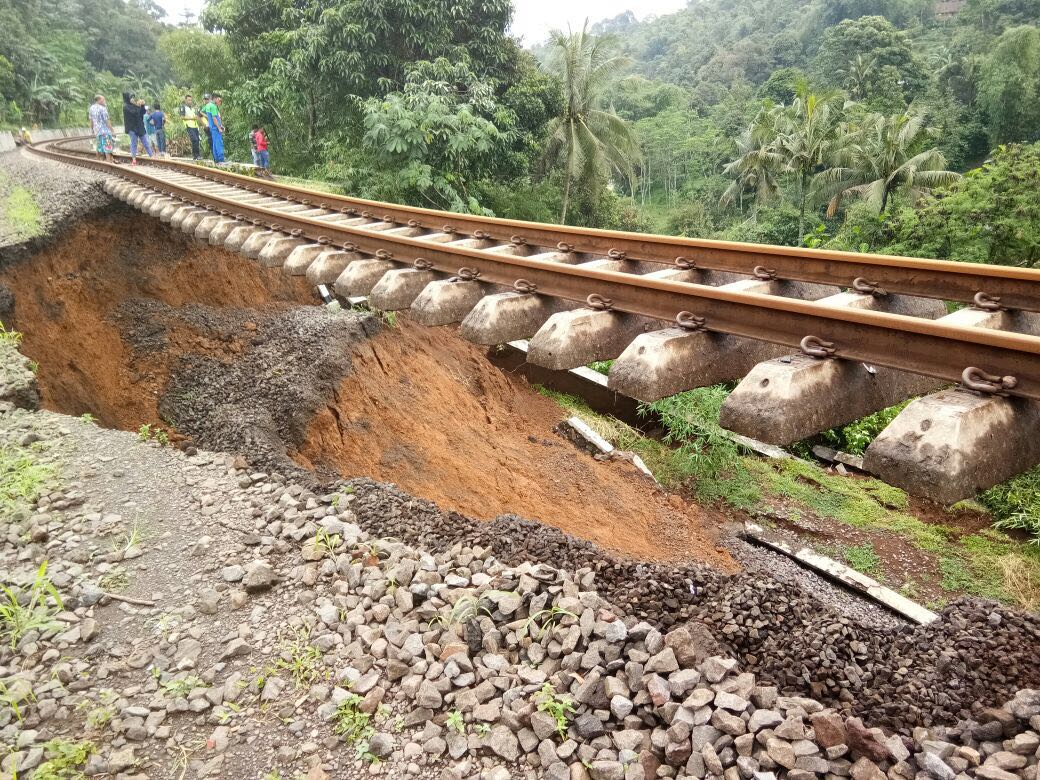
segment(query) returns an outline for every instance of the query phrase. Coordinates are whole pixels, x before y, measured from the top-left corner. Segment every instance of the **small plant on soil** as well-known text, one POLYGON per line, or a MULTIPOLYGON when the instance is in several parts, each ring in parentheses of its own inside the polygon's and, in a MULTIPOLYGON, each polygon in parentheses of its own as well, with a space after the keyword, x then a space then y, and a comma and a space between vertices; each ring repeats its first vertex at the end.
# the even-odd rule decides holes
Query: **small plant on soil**
POLYGON ((124 590, 129 584, 129 574, 124 570, 116 565, 98 580, 98 584, 101 589, 110 593, 115 593, 124 590))
POLYGON ((125 555, 130 549, 140 547, 144 538, 144 534, 138 523, 135 520, 129 530, 125 532, 121 539, 118 539, 113 542, 113 551, 121 555, 125 555))
POLYGON ((21 707, 36 701, 35 695, 31 687, 14 684, 9 687, 4 680, 0 680, 0 704, 11 712, 18 723, 22 724, 23 718, 21 707))
POLYGON ((446 720, 446 724, 447 728, 455 731, 460 734, 465 734, 465 726, 462 713, 457 709, 450 712, 446 720))
POLYGON ((209 687, 201 678, 196 675, 191 675, 180 678, 175 678, 159 683, 164 693, 172 698, 185 698, 193 689, 209 687))
POLYGON ((560 698, 551 683, 545 682, 536 696, 536 704, 538 711, 546 712, 555 720, 558 734, 562 740, 566 738, 566 733, 576 708, 574 703, 570 699, 560 698))
POLYGON ((143 424, 138 431, 139 440, 143 442, 153 441, 161 446, 165 446, 169 444, 169 438, 166 432, 157 426, 153 426, 149 424, 143 424))
POLYGON ((33 775, 36 780, 74 780, 83 776, 78 770, 82 769, 91 755, 96 751, 96 746, 90 741, 73 742, 65 739, 58 738, 51 740, 44 744, 45 755, 49 759, 37 767, 33 775))
POLYGON ((545 634, 553 629, 564 616, 577 619, 577 617, 574 613, 555 605, 551 607, 540 610, 529 616, 522 627, 521 632, 526 634, 533 625, 537 628, 536 635, 536 639, 541 639, 545 634))
POLYGON ((81 415, 80 420, 89 424, 96 424, 96 417, 92 414, 88 412, 81 415))
POLYGON ((328 557, 334 557, 337 550, 342 544, 342 539, 340 535, 331 533, 325 528, 320 528, 317 532, 313 543, 315 548, 322 552, 323 556, 328 557))
POLYGON ((279 658, 274 665, 273 671, 283 670, 289 673, 298 688, 315 682, 323 676, 323 668, 322 655, 319 649, 310 643, 310 632, 299 628, 294 637, 282 644, 279 658))
POLYGON ((9 514, 20 504, 32 504, 38 499, 43 488, 55 475, 52 467, 39 464, 30 452, 0 446, 0 508, 3 514, 9 514))
POLYGON ((62 625, 54 618, 64 607, 58 591, 47 576, 47 561, 43 561, 31 585, 26 588, 14 586, 0 585, 0 640, 7 642, 13 651, 16 647, 18 642, 24 635, 33 630, 46 631, 58 628, 62 625))
POLYGON ((77 705, 77 709, 89 709, 85 719, 89 728, 96 730, 102 730, 116 715, 114 704, 118 699, 118 695, 113 689, 104 689, 99 693, 97 706, 92 706, 93 702, 88 699, 83 700, 77 705))
POLYGON ((370 722, 370 715, 361 711, 362 697, 356 694, 349 694, 337 708, 334 729, 348 744, 356 746, 363 741, 366 752, 368 747, 368 741, 374 733, 374 729, 370 722))
POLYGON ((483 603, 481 597, 466 595, 458 599, 447 614, 439 614, 430 621, 430 627, 438 626, 442 628, 448 628, 467 623, 482 616, 490 617, 492 613, 488 606, 483 603))
POLYGON ((474 730, 477 735, 482 738, 486 737, 490 731, 490 726, 485 723, 479 723, 474 726, 474 730))
POLYGON ((0 345, 4 345, 16 348, 18 347, 22 339, 22 334, 18 331, 6 328, 1 320, 0 322, 0 345))

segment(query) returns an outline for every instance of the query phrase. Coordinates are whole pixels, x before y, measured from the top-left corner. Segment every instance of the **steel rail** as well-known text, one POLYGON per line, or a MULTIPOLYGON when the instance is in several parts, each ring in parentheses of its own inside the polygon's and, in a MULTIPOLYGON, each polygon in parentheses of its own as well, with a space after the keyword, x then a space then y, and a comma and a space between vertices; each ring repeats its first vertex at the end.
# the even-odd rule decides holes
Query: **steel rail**
MULTIPOLYGON (((1040 312, 1040 270, 994 265, 981 265, 948 261, 698 239, 581 228, 455 213, 348 197, 277 182, 259 181, 252 177, 171 160, 145 160, 149 166, 170 170, 261 194, 269 194, 292 201, 428 229, 484 236, 506 243, 516 240, 534 246, 552 248, 561 244, 580 253, 671 265, 679 261, 700 269, 754 275, 756 269, 774 274, 777 278, 851 288, 858 279, 861 287, 871 287, 885 292, 971 303, 979 293, 1009 309, 1040 312)), ((44 144, 63 145, 80 139, 62 139, 44 144)))
POLYGON ((128 178, 158 192, 290 235, 332 245, 348 245, 363 253, 450 274, 457 274, 493 284, 534 289, 539 294, 581 303, 591 302, 614 311, 671 322, 682 320, 704 330, 735 335, 799 348, 807 337, 832 345, 830 354, 837 357, 958 382, 969 366, 998 377, 1013 376, 1016 382, 1004 390, 1007 394, 1040 400, 1040 338, 1010 332, 947 325, 937 321, 865 310, 837 308, 779 296, 731 291, 704 285, 657 279, 622 272, 593 269, 396 236, 243 204, 231 198, 199 193, 191 188, 155 177, 144 170, 38 149, 41 154, 128 178))

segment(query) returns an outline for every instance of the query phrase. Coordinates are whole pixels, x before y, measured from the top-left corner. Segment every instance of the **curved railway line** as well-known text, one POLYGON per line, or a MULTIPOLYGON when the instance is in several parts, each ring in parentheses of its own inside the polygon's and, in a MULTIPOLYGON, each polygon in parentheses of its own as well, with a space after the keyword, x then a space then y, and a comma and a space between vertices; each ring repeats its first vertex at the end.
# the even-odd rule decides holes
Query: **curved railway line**
POLYGON ((417 321, 429 325, 460 324, 463 337, 489 345, 530 338, 529 361, 555 370, 613 358, 609 387, 641 400, 652 400, 700 386, 743 378, 723 409, 723 423, 736 431, 784 445, 914 396, 961 384, 911 405, 879 440, 873 469, 895 483, 916 461, 923 471, 901 482, 939 500, 990 485, 1040 460, 1040 444, 1033 444, 1040 383, 1040 270, 636 234, 481 217, 349 198, 177 161, 152 160, 138 166, 112 165, 72 146, 82 138, 38 143, 32 151, 57 161, 94 168, 111 176, 105 186, 111 194, 199 238, 330 286, 346 298, 367 296, 376 309, 411 309, 417 321), (892 454, 915 446, 897 424, 921 426, 921 403, 951 406, 950 392, 967 397, 952 400, 982 431, 964 433, 962 418, 931 432, 935 408, 917 437, 917 455, 892 454), (939 436, 965 439, 944 444, 962 453, 963 486, 950 474, 948 461, 922 465, 921 441, 939 436), (978 436, 996 437, 1010 453, 1007 466, 995 465, 978 436), (921 488, 943 474, 953 487, 921 488), (948 315, 945 301, 970 305, 948 315))

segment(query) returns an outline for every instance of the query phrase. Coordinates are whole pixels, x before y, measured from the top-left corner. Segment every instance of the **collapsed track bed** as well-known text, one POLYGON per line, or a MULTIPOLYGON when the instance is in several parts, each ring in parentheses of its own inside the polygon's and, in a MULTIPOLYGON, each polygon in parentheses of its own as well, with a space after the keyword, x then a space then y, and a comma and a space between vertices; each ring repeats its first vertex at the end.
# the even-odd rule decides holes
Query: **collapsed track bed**
POLYGON ((627 461, 597 462, 552 432, 561 415, 558 407, 524 382, 489 365, 482 350, 440 330, 421 328, 405 321, 390 329, 368 314, 321 310, 307 284, 234 255, 187 239, 151 220, 121 210, 80 223, 39 253, 0 270, 0 281, 14 294, 14 326, 24 333, 23 352, 37 362, 44 407, 74 415, 89 413, 105 426, 136 430, 143 425, 164 425, 174 440, 242 454, 258 469, 297 472, 320 483, 361 474, 394 483, 447 509, 486 520, 509 511, 557 525, 569 532, 640 559, 700 560, 730 572, 738 567, 717 542, 722 515, 659 492, 627 461))

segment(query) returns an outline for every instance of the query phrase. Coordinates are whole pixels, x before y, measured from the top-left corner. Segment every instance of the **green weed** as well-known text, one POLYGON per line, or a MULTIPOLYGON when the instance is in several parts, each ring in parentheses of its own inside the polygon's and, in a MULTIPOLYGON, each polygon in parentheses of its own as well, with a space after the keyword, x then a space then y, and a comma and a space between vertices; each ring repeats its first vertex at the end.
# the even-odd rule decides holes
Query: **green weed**
POLYGON ((169 439, 168 434, 164 430, 157 426, 153 426, 149 424, 142 424, 138 430, 138 437, 141 442, 153 441, 157 443, 161 446, 165 446, 169 444, 169 439))
POLYGON ((569 699, 560 698, 551 683, 545 682, 536 696, 536 704, 538 711, 546 712, 555 720, 558 734, 561 740, 566 739, 566 733, 576 708, 574 702, 569 699))
POLYGON ((1036 467, 980 494, 979 500, 997 518, 993 525, 998 529, 1023 531, 1029 535, 1032 544, 1040 546, 1040 467, 1036 467))
POLYGON ((80 420, 89 424, 96 424, 97 421, 95 416, 90 412, 80 415, 80 420))
POLYGON ((44 561, 39 568, 31 585, 26 588, 15 586, 0 585, 0 640, 8 643, 12 650, 16 648, 18 641, 31 630, 47 631, 62 627, 54 618, 64 608, 60 595, 47 576, 47 561, 44 561))
POLYGON ((853 454, 862 454, 866 448, 895 418, 915 398, 910 398, 894 406, 886 408, 844 426, 827 431, 822 434, 825 441, 831 446, 838 450, 853 454))
POLYGON ((451 609, 446 615, 442 613, 434 617, 430 622, 431 627, 438 626, 442 628, 448 628, 466 623, 483 615, 489 617, 492 613, 488 606, 483 603, 481 598, 467 595, 460 598, 454 603, 451 609))
POLYGON ((545 633, 552 630, 558 623, 561 618, 565 616, 577 619, 577 617, 574 613, 553 604, 552 607, 540 610, 530 615, 521 628, 521 633, 527 633, 533 624, 537 629, 536 638, 540 640, 545 633))
POLYGON ((23 722, 22 706, 29 704, 36 701, 36 697, 29 683, 23 680, 24 686, 16 679, 9 687, 4 680, 0 680, 0 703, 10 710, 19 724, 23 722))
POLYGON ((55 471, 51 466, 40 464, 32 451, 7 447, 0 447, 0 509, 4 510, 4 514, 13 513, 16 507, 23 504, 31 505, 38 500, 44 487, 54 479, 55 471))
POLYGON ((450 711, 445 724, 448 729, 453 730, 460 734, 465 734, 465 726, 462 714, 458 709, 450 711))
POLYGON ((21 342, 22 336, 21 332, 6 328, 0 320, 0 346, 5 346, 17 349, 21 342))
POLYGON ((191 691, 198 688, 205 688, 210 686, 197 675, 185 675, 187 676, 173 678, 160 683, 160 686, 165 694, 171 698, 186 698, 191 691))
POLYGON ((356 694, 350 694, 337 708, 335 719, 334 730, 339 735, 350 745, 356 745, 362 742, 366 743, 374 733, 374 729, 370 722, 371 718, 369 714, 362 712, 359 708, 363 700, 356 694))
POLYGON ((96 746, 90 741, 75 742, 57 737, 44 744, 45 755, 49 758, 36 768, 33 776, 34 780, 78 780, 84 776, 80 771, 86 763, 89 758, 96 750, 96 746))
POLYGON ((331 533, 326 528, 320 528, 317 532, 313 542, 316 549, 321 551, 324 557, 335 557, 337 549, 341 546, 342 542, 340 535, 331 533))
POLYGON ((298 629, 293 638, 282 643, 280 650, 280 656, 274 665, 274 670, 284 670, 291 676, 297 688, 312 684, 322 677, 322 669, 323 663, 321 651, 317 647, 310 643, 310 635, 309 631, 298 629))

